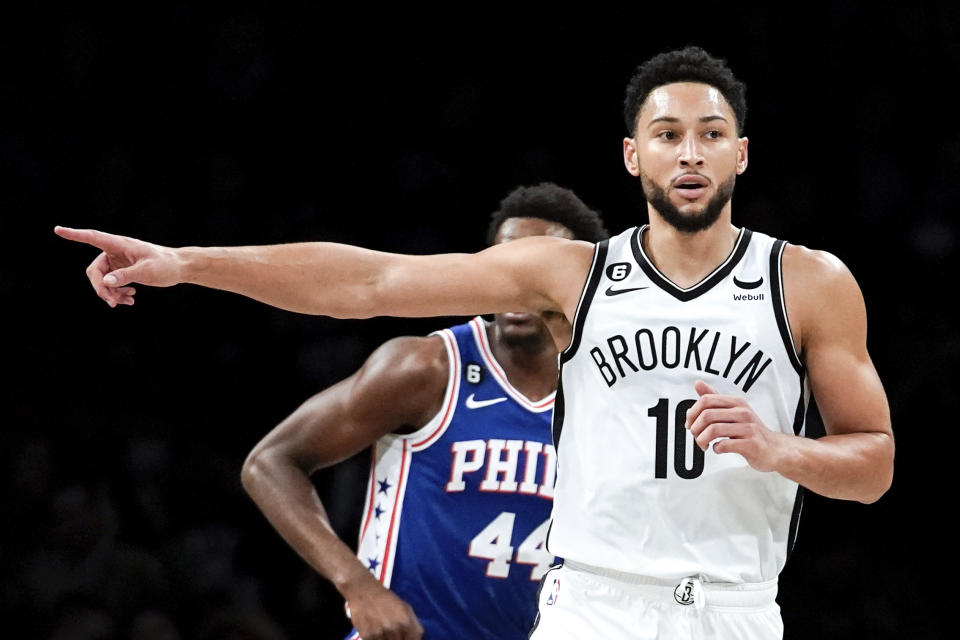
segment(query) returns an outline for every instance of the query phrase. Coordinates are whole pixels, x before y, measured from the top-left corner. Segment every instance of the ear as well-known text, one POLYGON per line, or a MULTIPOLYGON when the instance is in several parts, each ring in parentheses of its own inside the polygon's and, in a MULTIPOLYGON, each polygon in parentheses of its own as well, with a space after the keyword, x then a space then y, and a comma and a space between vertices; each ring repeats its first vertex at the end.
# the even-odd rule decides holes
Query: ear
POLYGON ((749 141, 747 137, 739 137, 737 166, 736 171, 737 175, 743 174, 746 170, 748 163, 748 145, 749 141))
POLYGON ((640 177, 640 170, 638 154, 636 142, 632 138, 626 137, 623 140, 623 159, 626 170, 632 175, 636 177, 640 177))

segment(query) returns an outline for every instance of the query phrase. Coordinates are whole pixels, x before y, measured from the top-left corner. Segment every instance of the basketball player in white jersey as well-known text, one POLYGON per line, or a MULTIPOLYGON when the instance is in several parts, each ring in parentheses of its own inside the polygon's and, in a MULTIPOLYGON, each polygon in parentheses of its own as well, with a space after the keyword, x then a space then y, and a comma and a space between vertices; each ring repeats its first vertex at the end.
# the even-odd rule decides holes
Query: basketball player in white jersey
MULTIPOLYGON (((241 472, 244 487, 279 533, 319 573, 333 582, 347 603, 357 636, 363 640, 437 638, 525 640, 536 615, 535 597, 537 582, 555 558, 541 546, 551 512, 555 467, 550 424, 557 379, 557 351, 542 321, 533 314, 498 314, 491 323, 481 319, 425 337, 401 337, 385 343, 371 355, 357 373, 310 398, 263 439, 250 454, 241 472), (311 473, 374 445, 358 555, 335 535, 310 478, 311 473), (523 551, 524 540, 541 541, 540 550, 523 551), (494 537, 499 545, 485 545, 494 537)), ((487 242, 492 245, 538 235, 597 241, 607 237, 601 219, 572 192, 551 183, 513 189, 492 217, 487 242)))
POLYGON ((650 224, 596 245, 554 238, 527 238, 472 255, 400 256, 323 242, 261 247, 172 249, 100 232, 57 229, 60 236, 98 246, 103 251, 87 269, 93 288, 111 306, 134 303, 132 282, 164 287, 186 282, 237 292, 284 309, 339 317, 420 316, 510 311, 559 312, 548 327, 562 356, 553 428, 559 468, 548 550, 566 561, 544 577, 534 638, 780 638, 783 630, 775 598, 777 578, 790 549, 802 488, 829 497, 871 503, 884 494, 892 482, 894 445, 886 396, 866 348, 865 305, 850 270, 830 254, 784 243, 732 225, 732 185, 748 167, 744 90, 723 61, 690 47, 656 56, 639 67, 628 87, 624 165, 643 187, 650 224), (804 438, 804 415, 810 391, 817 398, 827 435, 817 440, 804 438))

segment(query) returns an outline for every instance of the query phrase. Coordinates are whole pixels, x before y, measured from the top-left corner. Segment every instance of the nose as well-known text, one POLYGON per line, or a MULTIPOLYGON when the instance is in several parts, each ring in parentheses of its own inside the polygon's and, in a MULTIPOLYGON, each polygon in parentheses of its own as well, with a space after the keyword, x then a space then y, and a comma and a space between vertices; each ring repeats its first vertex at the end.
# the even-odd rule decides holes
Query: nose
POLYGON ((686 167, 694 166, 699 167, 703 165, 704 159, 700 143, 699 138, 696 134, 691 134, 686 136, 684 140, 679 147, 679 155, 678 159, 681 166, 686 167))

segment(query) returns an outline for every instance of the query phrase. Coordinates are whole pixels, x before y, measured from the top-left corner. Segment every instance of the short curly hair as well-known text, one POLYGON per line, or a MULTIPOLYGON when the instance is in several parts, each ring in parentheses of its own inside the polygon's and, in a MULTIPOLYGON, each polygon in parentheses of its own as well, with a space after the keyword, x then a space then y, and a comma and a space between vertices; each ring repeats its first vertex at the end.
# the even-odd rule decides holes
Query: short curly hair
POLYGON ((543 182, 532 186, 518 186, 507 195, 500 203, 499 209, 492 213, 487 233, 487 244, 492 245, 499 228, 506 219, 524 217, 537 218, 563 225, 573 233, 575 239, 596 243, 608 237, 608 233, 597 211, 591 209, 572 191, 550 182, 543 182))
POLYGON ((746 115, 746 87, 744 83, 736 79, 725 60, 714 57, 701 48, 694 46, 688 46, 682 49, 659 54, 639 65, 627 85, 623 116, 630 136, 635 135, 637 117, 650 93, 656 88, 667 84, 679 82, 697 82, 706 84, 718 89, 732 109, 736 120, 738 136, 743 134, 746 115))

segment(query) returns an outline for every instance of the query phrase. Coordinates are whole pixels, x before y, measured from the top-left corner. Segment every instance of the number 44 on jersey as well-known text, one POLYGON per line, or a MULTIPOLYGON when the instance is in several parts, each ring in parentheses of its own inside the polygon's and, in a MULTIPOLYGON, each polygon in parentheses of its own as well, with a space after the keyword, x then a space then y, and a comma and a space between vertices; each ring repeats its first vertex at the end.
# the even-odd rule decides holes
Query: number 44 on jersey
POLYGON ((533 565, 530 574, 530 581, 538 581, 554 562, 554 556, 546 550, 546 538, 550 523, 548 518, 525 537, 516 549, 515 559, 512 543, 514 531, 515 514, 511 512, 502 512, 471 540, 468 552, 471 557, 490 559, 486 571, 487 577, 508 578, 511 567, 511 558, 517 564, 533 565))

